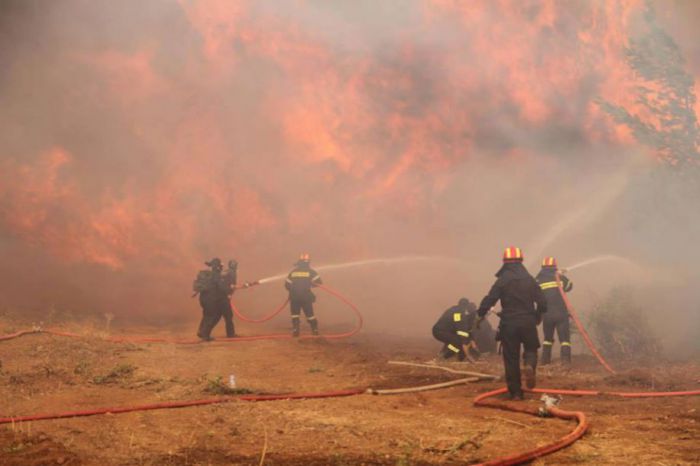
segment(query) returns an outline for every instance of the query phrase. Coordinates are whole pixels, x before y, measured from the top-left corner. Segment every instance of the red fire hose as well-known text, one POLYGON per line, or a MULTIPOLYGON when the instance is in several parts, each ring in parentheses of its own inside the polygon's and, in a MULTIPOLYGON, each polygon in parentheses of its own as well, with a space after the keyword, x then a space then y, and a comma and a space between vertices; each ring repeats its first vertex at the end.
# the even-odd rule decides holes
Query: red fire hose
POLYGON ((567 309, 583 338, 586 344, 593 354, 608 372, 612 374, 616 374, 616 372, 607 362, 597 350, 592 341, 589 335, 582 324, 574 308, 571 304, 563 289, 559 273, 558 271, 555 276, 559 292, 563 299, 567 309))
MULTIPOLYGON (((351 396, 369 392, 365 388, 315 393, 261 395, 245 395, 196 400, 158 403, 125 407, 116 407, 48 414, 7 417, 0 418, 0 424, 90 416, 105 414, 116 414, 140 411, 181 408, 225 403, 238 400, 255 402, 262 401, 325 398, 351 396)), ((583 436, 589 425, 584 413, 579 411, 566 411, 551 405, 544 409, 544 414, 567 420, 577 420, 577 426, 569 433, 552 443, 524 452, 478 464, 472 466, 506 466, 524 463, 557 451, 571 444, 583 436)), ((682 396, 700 395, 700 390, 675 392, 643 392, 637 393, 588 391, 549 389, 534 389, 527 392, 539 393, 577 395, 614 395, 628 398, 682 396)), ((539 416, 543 414, 540 410, 518 404, 500 402, 489 398, 507 392, 506 387, 478 395, 473 402, 476 407, 488 407, 539 416)))
MULTIPOLYGON (((552 443, 524 452, 474 465, 472 466, 505 466, 521 464, 552 453, 561 449, 573 443, 584 435, 589 426, 585 414, 579 411, 568 411, 553 407, 547 407, 546 413, 558 418, 567 420, 572 419, 577 420, 577 425, 574 430, 563 437, 552 443)), ((541 415, 540 411, 536 409, 512 404, 508 404, 491 400, 488 398, 508 392, 506 388, 502 388, 477 396, 474 401, 474 405, 480 407, 488 407, 516 412, 526 413, 537 416, 541 415)))
POLYGON ((84 417, 105 414, 116 414, 141 411, 180 408, 187 407, 226 403, 238 400, 243 401, 264 401, 339 397, 356 395, 364 393, 364 389, 356 389, 317 393, 284 394, 272 395, 245 395, 224 397, 186 401, 166 402, 126 407, 101 408, 97 409, 48 414, 8 417, 0 417, 0 424, 24 422, 77 417, 84 417))
POLYGON ((288 298, 270 314, 259 319, 249 318, 242 314, 235 304, 231 300, 231 305, 234 313, 239 319, 245 322, 254 323, 262 323, 270 320, 279 314, 285 308, 289 301, 288 298))

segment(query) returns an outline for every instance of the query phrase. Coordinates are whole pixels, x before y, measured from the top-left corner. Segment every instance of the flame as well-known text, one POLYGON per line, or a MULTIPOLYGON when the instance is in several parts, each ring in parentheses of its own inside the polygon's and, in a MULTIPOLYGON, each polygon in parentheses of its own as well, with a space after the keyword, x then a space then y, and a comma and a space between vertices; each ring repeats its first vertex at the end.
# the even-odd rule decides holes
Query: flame
MULTIPOLYGON (((0 224, 14 235, 69 261, 94 263, 118 269, 145 257, 171 265, 193 264, 215 247, 244 248, 268 233, 273 238, 339 236, 361 216, 369 222, 388 211, 407 217, 431 211, 435 201, 453 182, 452 170, 477 152, 495 153, 510 158, 526 158, 542 148, 527 142, 529 134, 545 131, 550 126, 573 128, 591 141, 624 147, 634 143, 627 129, 616 125, 593 102, 598 96, 635 109, 635 78, 623 60, 632 21, 643 6, 641 0, 575 2, 503 0, 478 2, 435 0, 405 7, 408 19, 376 38, 363 34, 356 24, 322 8, 310 14, 304 5, 277 9, 254 2, 218 0, 181 0, 178 4, 183 20, 177 61, 171 64, 165 45, 148 30, 124 47, 111 43, 97 51, 90 46, 69 55, 69 59, 88 68, 86 89, 75 89, 70 105, 85 101, 100 106, 84 108, 97 122, 78 120, 67 123, 81 127, 85 138, 99 138, 98 125, 109 125, 120 136, 103 145, 57 144, 2 162, 0 224), (95 163, 102 172, 103 185, 87 180, 95 163), (328 15, 328 28, 317 28, 313 14, 328 15), (119 160, 125 161, 120 175, 108 176, 119 160), (122 139, 130 143, 113 148, 122 139)), ((345 241, 349 250, 366 250, 361 240, 353 236, 345 241)))

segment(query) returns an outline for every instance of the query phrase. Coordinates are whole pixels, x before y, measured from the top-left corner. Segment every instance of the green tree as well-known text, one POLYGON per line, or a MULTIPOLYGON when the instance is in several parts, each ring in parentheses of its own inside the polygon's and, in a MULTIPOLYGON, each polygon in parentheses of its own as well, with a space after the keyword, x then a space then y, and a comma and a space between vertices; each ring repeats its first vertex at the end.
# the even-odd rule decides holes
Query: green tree
POLYGON ((625 49, 626 61, 641 82, 637 87, 637 103, 652 117, 645 120, 639 113, 634 114, 624 107, 603 101, 598 102, 602 109, 618 123, 629 127, 638 141, 655 149, 668 164, 681 168, 700 165, 700 130, 695 112, 696 96, 694 90, 694 77, 685 69, 685 60, 679 47, 657 22, 651 2, 647 1, 644 17, 646 26, 646 32, 638 38, 630 39, 630 46, 625 49))

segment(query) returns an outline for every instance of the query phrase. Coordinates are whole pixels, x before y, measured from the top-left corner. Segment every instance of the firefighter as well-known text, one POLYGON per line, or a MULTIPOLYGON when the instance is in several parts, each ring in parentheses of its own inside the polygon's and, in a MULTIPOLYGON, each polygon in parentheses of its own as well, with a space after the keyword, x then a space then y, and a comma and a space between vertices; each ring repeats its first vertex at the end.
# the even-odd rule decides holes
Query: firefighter
POLYGON ((533 388, 536 382, 537 351, 540 345, 536 326, 541 322, 542 316, 547 310, 547 303, 543 293, 539 286, 523 265, 523 255, 521 249, 516 247, 507 247, 503 256, 503 265, 496 274, 497 279, 486 296, 482 300, 478 310, 479 322, 483 318, 500 299, 502 310, 499 314, 500 320, 497 337, 502 346, 506 380, 510 399, 523 400, 521 384, 520 358, 521 346, 523 347, 523 360, 525 368, 526 387, 533 388))
POLYGON ((433 337, 445 344, 439 354, 439 358, 446 360, 456 355, 458 361, 471 360, 470 355, 478 358, 478 352, 472 348, 473 337, 472 330, 476 317, 476 306, 465 298, 461 298, 457 305, 451 307, 444 312, 432 328, 433 337))
POLYGON ((558 270, 556 259, 552 257, 548 257, 543 260, 541 269, 536 279, 546 298, 548 311, 543 320, 543 331, 544 337, 542 355, 542 365, 550 364, 554 339, 554 331, 556 330, 560 344, 560 355, 562 363, 567 365, 571 363, 571 350, 569 320, 569 314, 562 293, 567 293, 573 289, 573 283, 558 270))
POLYGON ((308 253, 303 253, 295 264, 294 269, 289 273, 285 282, 285 287, 289 293, 290 309, 293 329, 292 334, 294 337, 298 337, 300 332, 300 311, 303 310, 307 321, 311 327, 312 335, 319 335, 318 324, 313 308, 313 304, 315 301, 315 296, 310 289, 323 283, 317 272, 310 267, 310 257, 308 253))
MULTIPOLYGON (((232 294, 234 293, 237 282, 237 271, 238 263, 234 258, 228 261, 228 269, 222 276, 222 283, 220 287, 220 291, 217 295, 221 318, 223 317, 225 324, 226 334, 228 338, 232 338, 236 337, 231 300, 232 294)), ((214 324, 218 323, 218 319, 214 324)))
POLYGON ((221 317, 221 296, 224 283, 222 277, 223 266, 220 258, 214 258, 205 263, 211 270, 203 270, 198 273, 193 285, 194 293, 199 295, 199 301, 202 308, 203 314, 197 334, 199 338, 205 341, 212 341, 211 331, 221 317))

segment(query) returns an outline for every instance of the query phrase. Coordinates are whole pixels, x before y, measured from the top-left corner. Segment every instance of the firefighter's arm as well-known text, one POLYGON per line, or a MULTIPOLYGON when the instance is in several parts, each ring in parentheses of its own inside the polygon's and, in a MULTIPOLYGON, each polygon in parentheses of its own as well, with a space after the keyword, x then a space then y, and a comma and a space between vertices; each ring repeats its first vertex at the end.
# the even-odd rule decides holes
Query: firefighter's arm
POLYGON ((323 283, 319 274, 314 270, 312 270, 311 275, 311 285, 314 287, 322 284, 323 283))
POLYGON ((573 282, 570 280, 564 275, 560 275, 560 279, 562 283, 562 287, 563 291, 567 293, 571 291, 573 288, 573 282))
POLYGON ((498 301, 501 297, 502 289, 502 282, 499 277, 491 288, 488 294, 482 299, 481 303, 477 312, 480 319, 482 319, 488 312, 498 301))
POLYGON ((547 312, 547 302, 544 293, 540 287, 537 282, 533 281, 533 289, 535 301, 537 309, 537 313, 541 315, 547 312))
POLYGON ((285 281, 285 289, 289 291, 291 287, 292 282, 291 277, 291 272, 287 277, 285 281))

